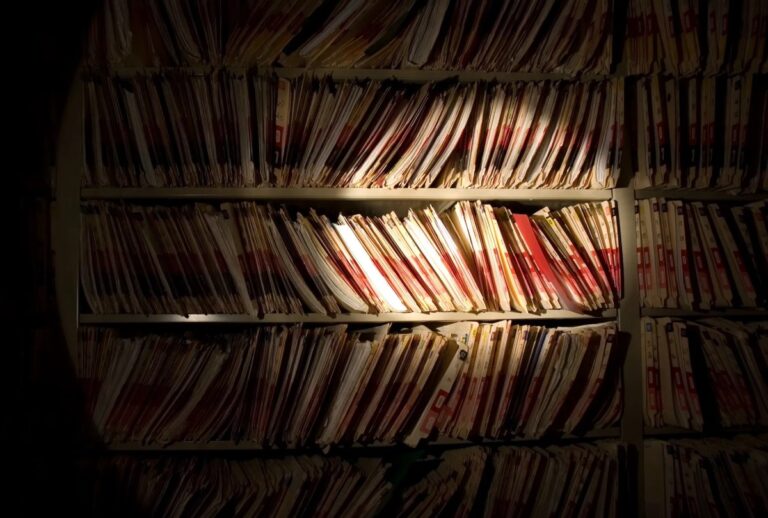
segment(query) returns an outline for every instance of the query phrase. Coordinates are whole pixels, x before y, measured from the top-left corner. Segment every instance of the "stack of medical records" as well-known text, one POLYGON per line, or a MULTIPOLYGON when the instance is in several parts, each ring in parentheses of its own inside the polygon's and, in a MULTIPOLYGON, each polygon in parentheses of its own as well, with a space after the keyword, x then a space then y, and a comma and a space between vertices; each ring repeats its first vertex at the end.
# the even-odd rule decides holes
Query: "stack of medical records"
POLYGON ((203 204, 168 207, 95 202, 83 205, 82 228, 81 280, 84 296, 93 313, 193 314, 216 313, 261 315, 311 312, 334 315, 344 312, 368 313, 517 311, 538 313, 551 309, 597 311, 615 307, 621 295, 621 268, 615 205, 609 201, 576 205, 556 210, 542 209, 531 215, 513 213, 509 208, 462 201, 440 214, 432 208, 410 211, 403 219, 392 213, 377 217, 340 215, 335 222, 311 209, 307 215, 248 202, 223 204, 219 208, 203 204))
POLYGON ((250 332, 207 335, 130 335, 110 329, 83 328, 77 352, 77 373, 83 388, 85 407, 100 438, 111 443, 150 443, 236 441, 266 448, 405 443, 414 447, 423 439, 469 439, 556 436, 612 427, 622 414, 621 367, 624 355, 614 324, 552 329, 534 326, 518 326, 506 321, 491 324, 455 323, 432 330, 422 326, 400 332, 391 332, 389 325, 357 331, 342 325, 314 328, 261 326, 250 332))

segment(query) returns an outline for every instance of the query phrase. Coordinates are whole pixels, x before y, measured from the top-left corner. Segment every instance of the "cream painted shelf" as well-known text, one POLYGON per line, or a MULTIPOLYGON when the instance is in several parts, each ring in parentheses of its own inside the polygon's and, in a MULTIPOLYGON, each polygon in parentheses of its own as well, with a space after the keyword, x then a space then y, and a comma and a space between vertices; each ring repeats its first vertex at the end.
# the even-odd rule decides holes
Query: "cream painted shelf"
POLYGON ((258 69, 260 73, 273 73, 281 77, 291 78, 306 74, 313 74, 317 76, 323 76, 328 75, 338 80, 361 78, 377 80, 397 79, 401 81, 412 82, 442 81, 454 78, 461 82, 486 81, 511 82, 516 81, 561 80, 600 80, 618 76, 590 74, 575 76, 571 74, 555 73, 538 73, 518 72, 446 70, 410 69, 375 69, 353 68, 340 69, 328 68, 319 68, 263 67, 258 69))
POLYGON ((419 83, 455 79, 460 82, 487 81, 503 82, 557 80, 581 81, 598 80, 614 77, 622 77, 622 74, 583 74, 576 76, 572 74, 556 73, 508 72, 495 71, 435 70, 411 68, 393 69, 301 67, 259 66, 198 65, 166 67, 147 67, 124 65, 113 65, 106 67, 87 67, 83 72, 84 76, 92 75, 99 76, 111 75, 123 77, 164 73, 184 73, 194 75, 201 75, 220 70, 224 70, 234 73, 256 73, 262 75, 276 75, 280 77, 291 78, 306 74, 318 76, 330 76, 337 80, 354 79, 387 80, 392 79, 407 82, 419 83))
POLYGON ((652 189, 635 189, 636 199, 661 198, 676 200, 723 202, 733 201, 734 202, 747 203, 757 201, 768 200, 768 192, 739 194, 735 192, 710 189, 667 189, 656 188, 652 189))
POLYGON ((692 318, 723 317, 736 318, 741 317, 750 318, 761 317, 768 318, 768 309, 752 308, 737 308, 702 310, 670 309, 662 308, 641 308, 641 315, 649 317, 669 317, 692 318))
POLYGON ((701 431, 676 427, 645 428, 644 433, 644 437, 666 437, 673 436, 696 437, 706 437, 714 435, 758 434, 768 432, 768 428, 756 426, 755 427, 745 426, 713 429, 701 431))
POLYGON ((196 314, 187 316, 167 314, 147 315, 117 314, 80 314, 80 325, 143 324, 285 324, 298 323, 317 324, 362 323, 366 324, 395 323, 414 323, 476 321, 495 321, 502 320, 525 321, 560 320, 588 320, 611 319, 616 318, 617 310, 608 310, 594 314, 584 314, 562 310, 556 310, 538 314, 511 312, 487 312, 475 313, 453 312, 360 314, 350 313, 333 316, 318 314, 272 314, 261 317, 248 315, 204 314, 196 314))
POLYGON ((564 189, 492 189, 434 188, 412 189, 407 188, 395 189, 371 188, 248 188, 226 187, 150 188, 82 188, 80 196, 82 200, 144 199, 149 200, 189 199, 196 200, 336 200, 447 201, 471 200, 506 201, 596 201, 609 200, 613 197, 611 189, 592 189, 586 190, 564 189))
MULTIPOLYGON (((299 448, 279 448, 264 447, 256 443, 241 441, 216 441, 204 442, 180 441, 166 444, 147 444, 135 442, 108 443, 101 445, 105 450, 130 452, 141 451, 253 451, 283 453, 289 451, 320 451, 318 446, 310 446, 299 448)), ((531 438, 523 437, 500 440, 476 440, 442 439, 431 441, 423 441, 417 448, 447 448, 476 445, 489 446, 495 446, 532 443, 537 444, 549 442, 591 440, 619 438, 621 434, 618 428, 588 431, 582 435, 567 434, 542 438, 531 438)), ((395 448, 410 449, 402 443, 389 443, 373 442, 375 443, 332 446, 332 450, 341 452, 375 448, 395 448)))

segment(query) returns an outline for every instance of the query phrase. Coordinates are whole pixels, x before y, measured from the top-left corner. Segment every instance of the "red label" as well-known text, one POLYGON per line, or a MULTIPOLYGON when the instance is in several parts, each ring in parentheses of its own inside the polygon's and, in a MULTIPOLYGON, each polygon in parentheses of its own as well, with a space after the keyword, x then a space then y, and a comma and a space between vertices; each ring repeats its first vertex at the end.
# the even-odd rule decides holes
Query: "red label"
POLYGON ((440 389, 434 403, 429 412, 427 418, 420 429, 420 431, 427 434, 431 432, 443 406, 444 406, 447 401, 449 394, 447 391, 440 389))

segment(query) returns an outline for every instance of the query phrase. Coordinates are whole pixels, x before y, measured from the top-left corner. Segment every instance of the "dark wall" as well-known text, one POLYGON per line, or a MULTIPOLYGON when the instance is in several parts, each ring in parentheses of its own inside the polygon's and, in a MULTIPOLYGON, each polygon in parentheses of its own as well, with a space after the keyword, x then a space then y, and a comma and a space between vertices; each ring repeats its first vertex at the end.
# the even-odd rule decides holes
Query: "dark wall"
POLYGON ((37 2, 22 1, 5 13, 3 28, 7 41, 3 45, 5 64, 3 77, 5 129, 3 151, 3 226, 2 261, 3 267, 2 312, 6 339, 3 344, 8 372, 3 378, 8 387, 2 428, 7 450, 4 471, 11 481, 10 493, 18 503, 17 509, 27 516, 59 514, 68 510, 77 511, 75 457, 80 418, 68 359, 55 308, 49 219, 52 196, 52 173, 55 139, 66 94, 81 56, 81 47, 95 2, 91 0, 68 2, 42 0, 37 2))

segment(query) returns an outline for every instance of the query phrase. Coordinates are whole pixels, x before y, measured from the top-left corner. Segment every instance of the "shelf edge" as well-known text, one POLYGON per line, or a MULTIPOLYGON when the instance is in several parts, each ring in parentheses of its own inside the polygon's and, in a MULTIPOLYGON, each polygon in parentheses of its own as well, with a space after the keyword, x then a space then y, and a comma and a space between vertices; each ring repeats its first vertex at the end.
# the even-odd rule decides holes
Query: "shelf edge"
MULTIPOLYGON (((173 442, 166 445, 136 443, 138 442, 108 443, 101 445, 106 451, 114 452, 125 451, 155 451, 159 452, 174 451, 249 451, 280 454, 286 452, 310 452, 314 453, 320 451, 320 447, 314 446, 298 448, 276 448, 264 447, 255 443, 228 441, 190 442, 173 442)), ((565 441, 569 442, 620 438, 620 431, 617 427, 605 430, 594 430, 581 435, 566 434, 561 436, 538 438, 528 438, 524 437, 501 440, 474 440, 444 439, 424 442, 415 448, 447 448, 467 446, 501 446, 523 444, 555 443, 565 441)), ((337 452, 353 451, 358 452, 373 449, 392 449, 397 448, 412 449, 402 443, 373 443, 364 445, 358 444, 346 446, 332 446, 330 451, 337 452)))
POLYGON ((657 308, 641 308, 641 316, 650 317, 679 317, 696 318, 719 317, 754 317, 759 318, 761 317, 768 318, 768 310, 764 309, 744 309, 736 308, 726 309, 696 310, 657 308))
POLYGON ((768 200, 768 193, 746 193, 742 194, 726 191, 719 191, 711 189, 684 189, 678 188, 672 189, 655 188, 651 189, 636 189, 635 192, 636 199, 662 198, 674 200, 699 201, 733 201, 746 203, 758 201, 768 200))
POLYGON ((263 75, 275 75, 286 78, 293 78, 305 74, 319 76, 329 75, 338 80, 358 79, 383 80, 394 79, 407 82, 423 83, 454 78, 461 82, 494 81, 505 83, 519 81, 559 80, 576 81, 594 81, 615 78, 623 78, 627 74, 609 73, 525 72, 513 72, 485 70, 398 68, 330 67, 288 67, 264 65, 222 64, 179 65, 173 66, 146 66, 114 64, 110 65, 87 65, 81 77, 114 75, 120 77, 132 77, 144 74, 156 74, 177 72, 198 75, 210 74, 221 70, 239 74, 252 73, 263 75))
POLYGON ((692 437, 697 438, 717 437, 724 435, 747 434, 757 434, 768 433, 768 428, 754 427, 743 427, 726 428, 702 431, 671 426, 658 428, 645 428, 643 433, 645 438, 662 438, 672 436, 692 437))
POLYGON ((603 201, 612 199, 611 189, 474 189, 434 188, 412 189, 354 188, 268 188, 206 187, 168 188, 158 187, 156 188, 81 188, 81 200, 125 200, 134 199, 157 200, 163 199, 218 200, 262 200, 266 201, 283 200, 373 200, 427 201, 483 200, 502 201, 603 201))
POLYGON ((308 324, 375 323, 401 322, 408 323, 436 322, 481 321, 515 320, 520 321, 551 320, 598 320, 615 318, 617 310, 608 310, 594 314, 583 314, 562 310, 546 312, 542 315, 511 312, 456 313, 448 312, 424 313, 343 314, 334 317, 315 313, 298 315, 292 314, 272 314, 259 317, 254 315, 196 314, 187 316, 167 314, 157 315, 109 314, 81 314, 78 322, 82 325, 121 324, 283 324, 304 323, 308 324))

